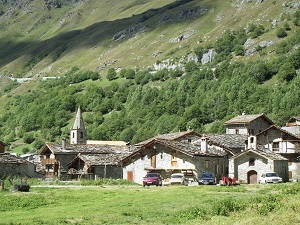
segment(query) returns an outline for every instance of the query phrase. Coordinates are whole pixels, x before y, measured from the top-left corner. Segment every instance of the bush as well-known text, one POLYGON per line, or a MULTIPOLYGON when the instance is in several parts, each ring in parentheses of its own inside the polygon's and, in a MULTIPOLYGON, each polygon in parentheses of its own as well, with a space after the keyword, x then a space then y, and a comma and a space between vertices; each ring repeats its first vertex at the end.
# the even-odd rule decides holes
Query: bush
POLYGON ((110 81, 116 79, 117 79, 117 74, 114 68, 109 68, 106 78, 108 78, 106 79, 110 81))
POLYGON ((23 137, 23 141, 28 144, 32 144, 30 143, 34 142, 35 139, 33 133, 25 133, 23 137))
POLYGON ((23 154, 25 154, 31 151, 30 150, 28 147, 24 147, 22 150, 23 154))
POLYGON ((283 38, 287 36, 287 34, 284 28, 279 28, 276 33, 276 36, 279 38, 283 38))

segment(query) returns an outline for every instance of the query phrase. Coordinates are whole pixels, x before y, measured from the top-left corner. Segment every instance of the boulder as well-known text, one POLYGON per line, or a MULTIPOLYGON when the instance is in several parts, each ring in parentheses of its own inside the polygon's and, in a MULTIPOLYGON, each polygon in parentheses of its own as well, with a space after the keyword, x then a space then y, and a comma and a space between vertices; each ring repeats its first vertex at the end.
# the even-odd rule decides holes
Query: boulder
POLYGON ((210 49, 208 52, 202 55, 201 63, 204 64, 211 62, 212 62, 216 55, 217 53, 213 50, 215 49, 210 49))

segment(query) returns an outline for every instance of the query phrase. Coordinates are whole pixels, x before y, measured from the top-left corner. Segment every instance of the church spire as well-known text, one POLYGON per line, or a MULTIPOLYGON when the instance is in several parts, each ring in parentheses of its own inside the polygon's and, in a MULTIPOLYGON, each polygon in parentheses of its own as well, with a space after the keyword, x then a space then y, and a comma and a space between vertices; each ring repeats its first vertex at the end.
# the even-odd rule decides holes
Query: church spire
POLYGON ((85 129, 84 123, 83 120, 80 106, 79 105, 77 112, 75 120, 73 127, 73 129, 85 129))
POLYGON ((72 126, 70 137, 70 143, 73 144, 86 144, 87 142, 87 133, 86 129, 84 125, 83 119, 80 106, 78 108, 76 116, 73 127, 72 126))

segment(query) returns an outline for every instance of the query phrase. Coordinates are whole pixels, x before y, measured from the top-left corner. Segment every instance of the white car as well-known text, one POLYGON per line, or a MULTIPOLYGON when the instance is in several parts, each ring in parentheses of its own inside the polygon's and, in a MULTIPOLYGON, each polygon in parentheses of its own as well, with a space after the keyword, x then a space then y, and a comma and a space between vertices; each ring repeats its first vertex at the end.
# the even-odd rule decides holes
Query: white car
POLYGON ((175 173, 171 175, 170 184, 180 184, 180 185, 184 183, 184 174, 180 173, 175 173))
POLYGON ((267 173, 263 173, 259 179, 258 183, 262 184, 273 183, 278 183, 282 182, 282 178, 278 176, 279 175, 275 172, 265 172, 267 173))

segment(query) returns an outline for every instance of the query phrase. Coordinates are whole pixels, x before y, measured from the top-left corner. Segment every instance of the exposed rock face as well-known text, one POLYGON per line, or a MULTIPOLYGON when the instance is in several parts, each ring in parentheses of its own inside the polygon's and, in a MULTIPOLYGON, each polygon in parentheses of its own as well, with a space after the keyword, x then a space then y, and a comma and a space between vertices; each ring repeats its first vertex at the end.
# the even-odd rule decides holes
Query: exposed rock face
POLYGON ((217 53, 213 50, 215 49, 210 49, 207 53, 203 54, 201 61, 202 64, 206 64, 207 63, 212 62, 216 55, 217 53))
POLYGON ((147 31, 148 30, 147 26, 146 26, 141 23, 140 23, 126 29, 120 31, 114 35, 112 39, 113 41, 117 41, 133 37, 138 33, 143 33, 147 31))
POLYGON ((50 10, 52 8, 61 8, 61 3, 56 0, 45 0, 45 4, 48 9, 50 10))
POLYGON ((185 33, 177 37, 171 39, 170 42, 175 43, 175 42, 179 42, 183 40, 187 39, 194 34, 198 32, 194 30, 191 31, 185 32, 185 33))
POLYGON ((201 6, 196 8, 184 9, 180 10, 177 14, 175 14, 170 11, 165 12, 161 17, 159 24, 162 24, 167 22, 176 21, 183 21, 197 17, 198 17, 203 14, 207 11, 207 7, 204 5, 201 6))
POLYGON ((254 48, 250 49, 247 49, 244 54, 246 56, 254 54, 257 50, 254 48))

